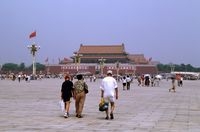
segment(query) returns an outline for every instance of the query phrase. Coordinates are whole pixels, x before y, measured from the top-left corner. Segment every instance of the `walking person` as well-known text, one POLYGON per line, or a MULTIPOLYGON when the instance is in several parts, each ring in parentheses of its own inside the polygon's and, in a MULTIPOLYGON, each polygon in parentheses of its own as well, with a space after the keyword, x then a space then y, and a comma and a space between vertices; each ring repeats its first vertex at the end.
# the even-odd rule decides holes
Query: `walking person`
MULTIPOLYGON (((110 109, 110 119, 114 119, 114 114, 113 114, 115 107, 115 99, 118 99, 118 88, 116 80, 112 77, 112 72, 110 69, 108 72, 107 70, 107 75, 102 81, 100 86, 101 92, 101 99, 102 97, 105 101, 105 102, 109 104, 109 102, 111 106, 110 109)), ((104 118, 108 120, 109 118, 109 107, 106 111, 106 118, 104 118)))
POLYGON ((73 84, 70 80, 70 76, 66 75, 65 77, 65 81, 62 83, 61 94, 61 98, 65 104, 65 110, 64 117, 67 118, 69 117, 70 101, 70 100, 73 95, 73 84))
POLYGON ((127 75, 126 80, 127 90, 130 90, 130 87, 131 79, 129 75, 127 75))
POLYGON ((180 80, 180 85, 182 88, 183 84, 183 77, 181 77, 180 80))
POLYGON ((137 77, 138 85, 139 86, 141 86, 142 82, 142 80, 141 76, 139 76, 137 77))
POLYGON ((170 78, 172 79, 172 88, 169 89, 169 91, 170 93, 172 89, 175 93, 176 92, 175 89, 176 88, 175 85, 175 77, 170 78))
POLYGON ((78 76, 77 74, 77 79, 78 79, 74 84, 74 95, 75 103, 76 113, 76 117, 81 118, 82 118, 82 113, 86 97, 86 93, 84 89, 87 89, 88 91, 88 85, 84 82, 83 77, 83 75, 79 74, 78 76))
POLYGON ((18 77, 18 82, 22 81, 21 80, 21 74, 19 74, 18 77))
POLYGON ((126 79, 125 75, 122 79, 123 90, 125 90, 126 86, 126 79))

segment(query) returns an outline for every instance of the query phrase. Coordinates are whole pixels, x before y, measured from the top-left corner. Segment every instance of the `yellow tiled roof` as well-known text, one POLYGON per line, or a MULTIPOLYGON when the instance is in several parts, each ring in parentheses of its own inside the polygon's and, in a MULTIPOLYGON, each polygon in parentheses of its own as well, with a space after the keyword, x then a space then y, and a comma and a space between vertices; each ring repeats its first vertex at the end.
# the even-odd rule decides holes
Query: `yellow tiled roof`
POLYGON ((83 45, 81 44, 80 48, 78 52, 78 53, 83 54, 89 54, 87 53, 94 54, 116 54, 121 53, 119 54, 124 53, 125 53, 124 44, 118 45, 83 45))

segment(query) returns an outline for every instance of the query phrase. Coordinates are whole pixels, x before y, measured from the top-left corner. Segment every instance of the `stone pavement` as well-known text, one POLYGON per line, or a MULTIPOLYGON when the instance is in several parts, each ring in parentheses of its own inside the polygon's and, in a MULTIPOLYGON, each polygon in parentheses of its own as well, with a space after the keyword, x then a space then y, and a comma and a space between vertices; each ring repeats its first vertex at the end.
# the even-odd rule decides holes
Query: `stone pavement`
POLYGON ((30 83, 6 80, 0 80, 0 131, 4 132, 61 132, 66 131, 71 132, 82 131, 107 132, 105 131, 126 132, 200 132, 200 81, 184 81, 183 87, 178 87, 176 93, 170 92, 168 90, 171 85, 171 81, 162 80, 159 87, 138 87, 135 79, 131 86, 131 91, 123 91, 121 82, 119 84, 119 100, 116 101, 115 118, 114 120, 105 120, 105 113, 98 111, 98 106, 100 99, 100 91, 99 87, 100 81, 92 82, 87 81, 89 86, 90 90, 85 103, 83 114, 84 117, 79 119, 75 117, 74 100, 72 100, 70 114, 72 115, 68 119, 63 118, 63 113, 59 110, 58 102, 60 99, 60 88, 63 81, 62 79, 45 79, 41 80, 35 80, 30 82, 30 83))

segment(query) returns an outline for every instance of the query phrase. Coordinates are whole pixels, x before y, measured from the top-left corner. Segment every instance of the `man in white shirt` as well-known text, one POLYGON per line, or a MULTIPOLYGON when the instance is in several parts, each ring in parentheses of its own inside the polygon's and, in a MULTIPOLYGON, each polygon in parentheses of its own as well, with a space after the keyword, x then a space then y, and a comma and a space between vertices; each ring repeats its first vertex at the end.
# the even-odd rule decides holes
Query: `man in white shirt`
MULTIPOLYGON (((116 80, 112 77, 112 71, 110 70, 108 71, 107 72, 107 76, 103 79, 100 87, 101 91, 101 97, 104 98, 105 102, 110 103, 111 105, 110 115, 110 119, 114 119, 113 110, 114 112, 115 104, 115 99, 118 99, 118 88, 116 80)), ((104 118, 108 120, 109 118, 109 107, 106 111, 106 118, 104 118)))
POLYGON ((126 80, 127 90, 131 90, 130 89, 131 77, 130 79, 129 75, 127 75, 126 80))

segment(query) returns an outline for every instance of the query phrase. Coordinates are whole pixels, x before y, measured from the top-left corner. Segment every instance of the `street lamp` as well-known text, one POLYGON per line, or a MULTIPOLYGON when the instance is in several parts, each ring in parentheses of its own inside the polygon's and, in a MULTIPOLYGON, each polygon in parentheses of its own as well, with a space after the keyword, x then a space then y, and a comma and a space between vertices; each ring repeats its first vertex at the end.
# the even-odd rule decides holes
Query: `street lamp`
POLYGON ((33 72, 32 73, 34 77, 36 75, 36 71, 35 60, 36 53, 40 48, 40 46, 35 45, 37 44, 31 44, 33 45, 28 45, 27 48, 30 49, 30 52, 33 58, 32 63, 33 61, 33 72))
POLYGON ((171 72, 174 72, 175 65, 172 63, 170 63, 171 72))
POLYGON ((119 77, 118 79, 119 73, 119 61, 117 61, 116 64, 117 78, 117 81, 119 81, 119 77))
POLYGON ((103 75, 103 71, 104 63, 106 60, 105 58, 104 60, 102 56, 100 60, 99 58, 98 60, 100 64, 101 75, 103 75))
POLYGON ((77 74, 79 70, 79 68, 78 68, 81 61, 81 56, 82 56, 84 55, 77 53, 79 52, 74 52, 74 55, 75 59, 74 57, 75 61, 74 59, 76 66, 77 70, 77 74))

